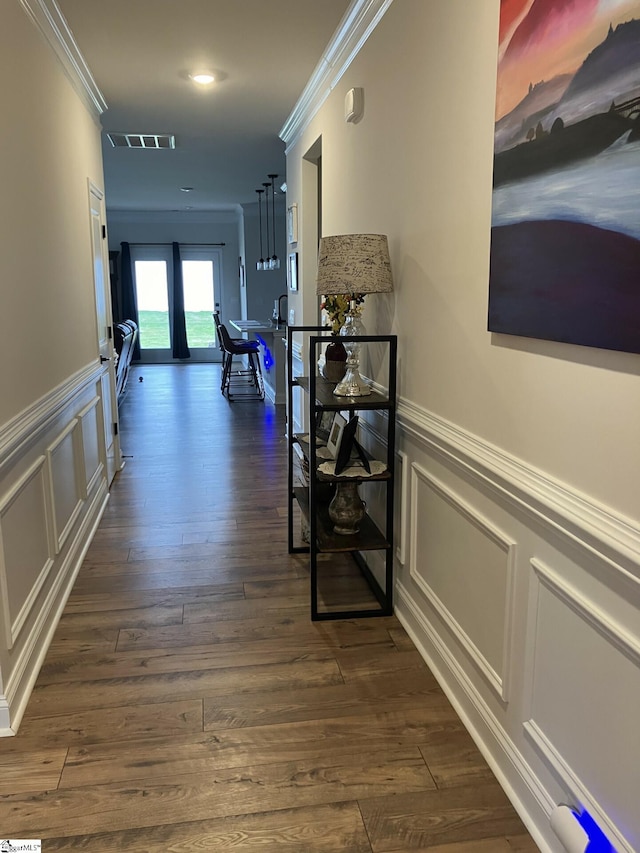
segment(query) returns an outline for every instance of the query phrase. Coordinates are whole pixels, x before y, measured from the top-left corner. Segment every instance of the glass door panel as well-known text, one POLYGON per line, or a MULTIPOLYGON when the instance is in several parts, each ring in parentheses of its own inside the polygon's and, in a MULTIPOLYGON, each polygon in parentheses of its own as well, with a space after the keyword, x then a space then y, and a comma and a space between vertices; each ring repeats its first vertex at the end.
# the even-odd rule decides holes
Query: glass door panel
POLYGON ((135 281, 139 323, 139 339, 141 349, 170 349, 169 312, 167 278, 167 263, 163 260, 135 260, 135 281))
POLYGON ((182 260, 185 316, 188 344, 189 348, 198 348, 203 349, 216 347, 212 314, 214 310, 214 265, 212 260, 182 260))

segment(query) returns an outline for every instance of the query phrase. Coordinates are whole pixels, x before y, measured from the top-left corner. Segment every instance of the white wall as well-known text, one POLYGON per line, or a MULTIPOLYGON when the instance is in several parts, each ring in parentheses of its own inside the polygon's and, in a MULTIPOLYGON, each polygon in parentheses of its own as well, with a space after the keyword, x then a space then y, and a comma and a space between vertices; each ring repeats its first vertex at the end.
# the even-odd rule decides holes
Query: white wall
POLYGON ((395 0, 315 116, 287 144, 288 203, 300 203, 302 222, 299 245, 304 291, 296 301, 307 323, 315 322, 313 229, 304 227, 316 214, 303 205, 309 191, 307 153, 321 138, 323 169, 323 233, 380 232, 388 234, 396 289, 392 294, 368 297, 364 320, 370 333, 393 331, 399 337, 399 490, 402 499, 398 517, 397 610, 544 849, 561 850, 547 826, 552 804, 566 800, 585 804, 623 850, 640 849, 640 824, 633 799, 638 789, 639 742, 632 718, 640 696, 640 529, 639 356, 487 333, 487 317, 493 129, 499 0, 395 0), (353 86, 364 87, 365 117, 357 124, 344 123, 344 95, 353 86))
MULTIPOLYGON (((101 378, 106 370, 99 363, 89 207, 89 181, 103 187, 98 114, 89 110, 47 42, 19 0, 5 0, 0 31, 0 86, 4 132, 0 172, 0 325, 0 734, 12 734, 19 722, 56 623, 106 500, 105 441, 101 378)), ((42 7, 34 7, 36 21, 42 7)))
POLYGON ((0 32, 0 85, 2 89, 3 147, 0 163, 1 196, 0 309, 4 331, 0 338, 0 364, 15 364, 16 350, 20 355, 20 369, 3 374, 0 402, 0 423, 4 422, 97 355, 93 288, 89 238, 87 178, 91 177, 98 186, 103 186, 99 126, 80 101, 60 67, 17 1, 4 2, 0 32), (72 346, 69 340, 69 328, 74 329, 72 346))

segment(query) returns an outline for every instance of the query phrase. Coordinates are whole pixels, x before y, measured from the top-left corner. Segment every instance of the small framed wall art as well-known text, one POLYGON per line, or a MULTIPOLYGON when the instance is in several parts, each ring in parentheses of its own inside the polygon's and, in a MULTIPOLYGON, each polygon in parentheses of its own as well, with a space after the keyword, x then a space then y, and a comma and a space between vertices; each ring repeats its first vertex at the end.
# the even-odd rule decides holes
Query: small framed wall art
POLYGON ((288 254, 287 273, 289 290, 294 291, 298 290, 298 252, 293 252, 288 254))
POLYGON ((291 244, 298 242, 298 207, 296 203, 292 203, 287 209, 287 232, 288 242, 291 244))

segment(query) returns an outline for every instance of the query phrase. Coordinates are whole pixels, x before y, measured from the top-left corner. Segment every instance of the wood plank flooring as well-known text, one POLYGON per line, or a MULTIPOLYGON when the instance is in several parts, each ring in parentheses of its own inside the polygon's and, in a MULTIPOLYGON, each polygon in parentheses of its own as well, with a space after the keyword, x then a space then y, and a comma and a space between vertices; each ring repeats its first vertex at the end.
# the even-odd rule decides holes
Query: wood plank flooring
MULTIPOLYGON (((532 853, 537 849, 426 665, 395 617, 312 623, 309 617, 307 556, 286 553, 286 448, 282 408, 251 401, 228 403, 219 393, 219 365, 134 367, 121 412, 121 437, 127 465, 115 480, 111 499, 68 602, 17 736, 0 740, 0 832, 4 838, 44 838, 43 850, 146 853, 202 851, 281 853, 532 853)), ((327 563, 324 570, 338 596, 368 596, 342 564, 327 563)))

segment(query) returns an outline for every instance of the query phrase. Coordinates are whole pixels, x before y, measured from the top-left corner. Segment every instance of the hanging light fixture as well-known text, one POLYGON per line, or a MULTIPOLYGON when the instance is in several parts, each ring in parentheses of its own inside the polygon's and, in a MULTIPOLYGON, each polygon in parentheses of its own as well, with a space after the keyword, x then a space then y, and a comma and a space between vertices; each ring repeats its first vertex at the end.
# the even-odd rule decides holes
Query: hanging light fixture
POLYGON ((262 182, 263 189, 255 189, 258 194, 260 238, 260 260, 256 262, 256 268, 258 271, 269 270, 278 270, 281 266, 281 262, 276 253, 276 224, 275 201, 275 179, 279 176, 274 173, 268 175, 269 182, 262 182), (261 203, 263 192, 265 196, 266 224, 266 260, 264 257, 264 250, 262 223, 262 212, 261 203), (269 192, 271 189, 271 214, 273 221, 273 254, 271 254, 271 231, 269 221, 270 216, 269 207, 269 192))
POLYGON ((280 269, 280 262, 276 252, 276 227, 275 204, 275 191, 274 180, 279 176, 276 174, 270 174, 267 176, 271 179, 272 201, 273 236, 273 254, 270 259, 270 269, 280 269))
POLYGON ((264 269, 268 270, 272 269, 272 263, 270 255, 270 237, 269 214, 269 189, 271 184, 267 182, 262 184, 265 189, 266 226, 267 239, 266 243, 267 247, 267 258, 264 263, 264 269))
MULTIPOLYGON (((263 251, 262 232, 261 198, 263 192, 265 191, 261 189, 256 189, 256 193, 258 194, 259 214, 259 221, 260 243, 260 259, 256 263, 256 269, 259 271, 266 269, 263 251)), ((267 253, 269 251, 267 245, 267 253)))

